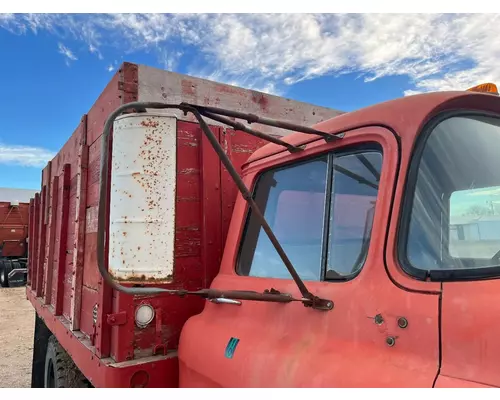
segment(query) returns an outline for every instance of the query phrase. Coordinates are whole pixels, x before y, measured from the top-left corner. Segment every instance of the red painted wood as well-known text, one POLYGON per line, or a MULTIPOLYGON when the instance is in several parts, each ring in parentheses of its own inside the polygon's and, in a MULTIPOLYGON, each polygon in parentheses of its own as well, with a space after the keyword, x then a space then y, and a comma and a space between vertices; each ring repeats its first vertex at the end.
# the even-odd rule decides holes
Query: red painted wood
POLYGON ((69 214, 69 202, 71 169, 70 164, 66 164, 63 169, 63 178, 62 203, 59 209, 59 247, 58 252, 56 281, 54 286, 56 287, 54 310, 55 315, 61 315, 63 312, 64 288, 65 278, 65 270, 67 253, 68 249, 66 240, 67 236, 69 222, 68 218, 69 214))
POLYGON ((27 287, 31 286, 32 279, 32 275, 33 271, 30 267, 29 259, 30 255, 34 253, 35 237, 36 237, 35 230, 35 222, 34 224, 35 216, 35 201, 32 197, 29 204, 29 218, 28 241, 29 239, 28 246, 28 256, 27 279, 27 287), (30 237, 33 240, 29 240, 30 237))
POLYGON ((149 377, 147 387, 155 388, 168 387, 177 387, 178 379, 178 361, 174 352, 166 356, 158 356, 152 359, 147 363, 109 364, 109 360, 102 360, 94 355, 90 348, 88 340, 81 336, 78 331, 74 332, 70 330, 62 317, 55 317, 49 308, 41 304, 31 291, 27 289, 27 297, 34 306, 37 313, 44 320, 61 344, 65 348, 84 375, 89 378, 92 384, 98 388, 124 388, 131 387, 132 378, 139 370, 147 373, 149 377))
POLYGON ((36 297, 41 297, 43 293, 44 262, 45 254, 46 232, 45 215, 44 211, 47 198, 47 187, 42 183, 41 200, 39 210, 39 234, 38 247, 36 263, 37 276, 36 283, 36 297))
MULTIPOLYGON (((112 299, 113 291, 100 276, 98 284, 98 314, 96 330, 96 354, 100 357, 108 357, 111 352, 111 327, 107 322, 107 314, 111 313, 114 311, 112 307, 112 299)), ((112 164, 111 160, 112 146, 112 135, 109 139, 108 170, 108 182, 111 182, 111 172, 112 164)), ((104 247, 105 254, 109 254, 109 243, 107 240, 104 247)), ((106 219, 106 232, 109 232, 109 218, 106 219)), ((109 210, 110 206, 108 202, 106 205, 106 215, 109 215, 109 210)), ((108 259, 106 256, 104 268, 108 270, 108 259)))
POLYGON ((40 194, 36 192, 34 199, 34 225, 30 228, 32 228, 33 233, 30 238, 30 243, 32 244, 33 248, 32 252, 29 253, 28 258, 28 264, 31 271, 31 281, 28 287, 35 291, 36 291, 38 272, 38 263, 37 258, 38 254, 40 237, 39 234, 40 212, 40 194))
MULTIPOLYGON (((219 158, 205 135, 201 135, 201 179, 202 203, 201 211, 202 225, 202 244, 201 263, 205 266, 203 286, 207 287, 211 282, 217 273, 220 264, 223 246, 222 242, 221 215, 222 212, 221 207, 222 203, 221 194, 221 164, 219 158)), ((221 129, 218 127, 210 127, 215 137, 220 143, 221 135, 221 129)))
MULTIPOLYGON (((245 133, 226 128, 221 131, 221 139, 223 146, 233 163, 233 164, 241 175, 242 167, 252 153, 267 143, 263 140, 249 135, 245 133)), ((222 197, 221 201, 223 205, 222 210, 222 239, 226 239, 233 211, 234 205, 238 191, 232 179, 226 169, 222 166, 221 171, 221 193, 222 197)))
POLYGON ((51 187, 49 205, 47 208, 49 210, 48 215, 48 229, 46 245, 46 256, 44 264, 44 281, 45 285, 44 290, 44 305, 50 305, 52 300, 52 290, 54 266, 54 254, 56 251, 56 245, 55 240, 57 228, 56 225, 57 210, 58 204, 59 182, 59 176, 55 175, 51 181, 51 187))
POLYGON ((86 215, 88 173, 89 153, 89 149, 86 143, 87 137, 87 114, 81 120, 80 141, 78 154, 77 177, 76 193, 74 214, 70 214, 70 218, 74 219, 74 239, 72 244, 71 271, 70 321, 72 330, 76 330, 80 329, 80 322, 82 298, 83 277, 84 271, 85 247, 86 215))

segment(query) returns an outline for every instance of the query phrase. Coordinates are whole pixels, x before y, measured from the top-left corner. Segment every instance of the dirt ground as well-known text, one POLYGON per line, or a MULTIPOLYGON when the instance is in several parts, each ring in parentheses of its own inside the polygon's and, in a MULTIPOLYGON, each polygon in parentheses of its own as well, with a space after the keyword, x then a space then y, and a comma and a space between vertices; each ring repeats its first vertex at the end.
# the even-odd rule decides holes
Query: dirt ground
POLYGON ((34 325, 34 311, 25 295, 25 287, 19 287, 15 288, 0 288, 0 388, 29 388, 31 385, 31 369, 34 325))

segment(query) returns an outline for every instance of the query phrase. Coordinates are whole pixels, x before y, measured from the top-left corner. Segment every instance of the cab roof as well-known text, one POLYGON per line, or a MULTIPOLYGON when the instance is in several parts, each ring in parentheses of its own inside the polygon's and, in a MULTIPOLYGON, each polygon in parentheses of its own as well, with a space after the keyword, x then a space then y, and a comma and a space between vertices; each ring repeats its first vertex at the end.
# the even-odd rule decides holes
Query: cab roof
MULTIPOLYGON (((409 141, 413 142, 421 127, 430 119, 442 111, 457 109, 480 110, 495 112, 500 112, 500 97, 494 94, 465 91, 449 91, 428 93, 410 96, 384 102, 340 115, 314 125, 315 129, 334 134, 343 133, 355 129, 368 126, 380 126, 388 128, 397 134, 403 142, 409 141)), ((255 151, 247 160, 247 164, 286 150, 280 145, 269 143, 255 151)), ((282 138, 286 142, 298 146, 312 141, 321 140, 318 136, 301 133, 293 133, 282 138)))

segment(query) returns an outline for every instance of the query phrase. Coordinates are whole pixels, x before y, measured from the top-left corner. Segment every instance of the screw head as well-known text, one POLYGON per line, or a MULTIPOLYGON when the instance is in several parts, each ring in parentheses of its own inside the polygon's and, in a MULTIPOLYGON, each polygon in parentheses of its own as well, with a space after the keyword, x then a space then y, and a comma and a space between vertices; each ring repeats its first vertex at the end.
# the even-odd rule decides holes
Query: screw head
POLYGON ((394 337, 390 336, 392 337, 387 337, 386 339, 386 343, 389 347, 393 347, 394 346, 396 341, 394 337))
POLYGON ((404 317, 400 317, 398 320, 398 326, 403 329, 407 328, 408 326, 408 320, 404 317))

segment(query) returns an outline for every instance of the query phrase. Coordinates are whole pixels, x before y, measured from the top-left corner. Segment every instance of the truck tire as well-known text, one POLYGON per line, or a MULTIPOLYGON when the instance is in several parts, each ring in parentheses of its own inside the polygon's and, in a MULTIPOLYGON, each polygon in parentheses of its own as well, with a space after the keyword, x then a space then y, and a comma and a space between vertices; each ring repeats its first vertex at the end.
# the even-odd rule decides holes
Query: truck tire
POLYGON ((5 288, 8 287, 9 287, 8 276, 9 271, 7 261, 1 260, 0 261, 0 286, 5 288))
POLYGON ((88 388, 92 387, 90 383, 80 371, 66 351, 62 347, 53 335, 49 339, 45 358, 44 379, 44 388, 88 388))

